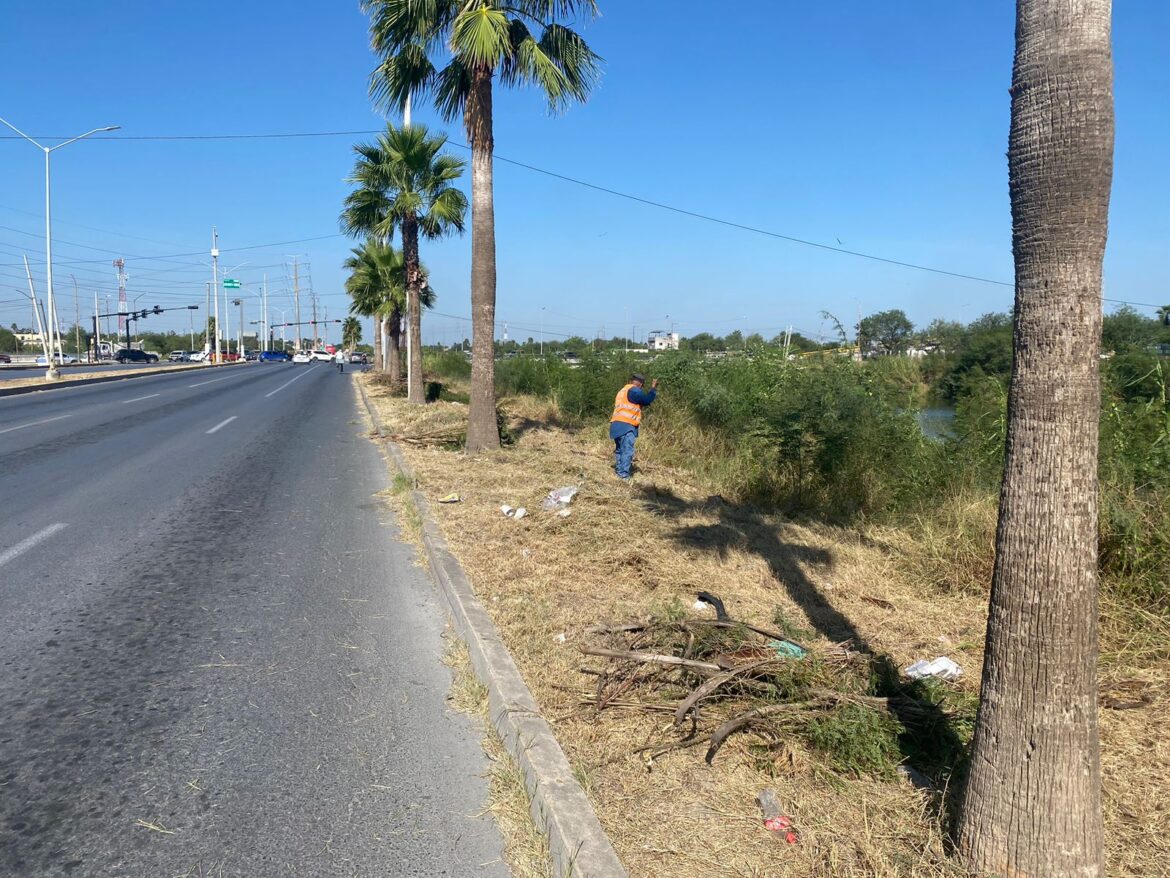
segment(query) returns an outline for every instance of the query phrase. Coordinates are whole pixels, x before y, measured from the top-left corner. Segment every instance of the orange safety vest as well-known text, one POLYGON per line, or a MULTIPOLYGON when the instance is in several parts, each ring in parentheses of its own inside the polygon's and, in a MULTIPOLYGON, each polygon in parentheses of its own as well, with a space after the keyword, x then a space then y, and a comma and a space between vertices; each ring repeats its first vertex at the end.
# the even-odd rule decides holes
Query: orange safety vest
POLYGON ((641 406, 630 401, 628 397, 629 390, 637 385, 631 383, 624 386, 616 395, 614 411, 610 422, 618 422, 627 423, 639 428, 641 421, 641 406))

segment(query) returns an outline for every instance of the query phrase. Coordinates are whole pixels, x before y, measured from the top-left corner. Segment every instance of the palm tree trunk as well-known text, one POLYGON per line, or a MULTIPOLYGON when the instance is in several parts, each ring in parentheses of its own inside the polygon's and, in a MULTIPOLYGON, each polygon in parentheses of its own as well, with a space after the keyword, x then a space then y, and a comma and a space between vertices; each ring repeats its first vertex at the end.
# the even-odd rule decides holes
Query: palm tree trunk
POLYGON ((1101 319, 1101 277, 1111 180, 1114 130, 1110 44, 1111 0, 1018 0, 1011 131, 1008 152, 1016 283, 1013 371, 1008 413, 1009 420, 981 694, 967 786, 957 825, 958 854, 977 872, 1017 876, 1101 876, 1103 872, 1102 822, 1097 717, 1097 468, 1099 401, 1098 360, 1101 319))
POLYGON ((496 294, 496 255, 494 225, 493 168, 492 71, 482 66, 476 70, 467 103, 465 119, 472 150, 472 265, 471 278, 473 351, 468 428, 466 450, 472 453, 499 447, 500 440, 497 422, 494 382, 494 334, 496 294))
POLYGON ((382 319, 379 315, 374 317, 373 362, 375 371, 382 371, 384 367, 382 348, 382 319))
POLYGON ((424 404, 421 336, 421 310, 420 299, 421 277, 419 254, 418 225, 413 219, 405 219, 401 226, 404 265, 406 273, 407 299, 407 319, 409 330, 409 342, 408 353, 409 363, 407 396, 409 403, 424 404))
POLYGON ((392 312, 388 320, 387 353, 388 370, 390 380, 394 382, 401 382, 401 359, 400 350, 401 328, 401 314, 397 309, 392 312))

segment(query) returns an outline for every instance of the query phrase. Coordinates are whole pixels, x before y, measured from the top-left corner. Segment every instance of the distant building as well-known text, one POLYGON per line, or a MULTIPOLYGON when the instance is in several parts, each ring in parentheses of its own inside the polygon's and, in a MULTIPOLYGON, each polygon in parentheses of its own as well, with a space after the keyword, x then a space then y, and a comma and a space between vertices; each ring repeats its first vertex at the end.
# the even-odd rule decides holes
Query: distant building
POLYGON ((647 347, 650 351, 679 350, 679 334, 675 332, 654 331, 649 334, 647 341, 647 347))

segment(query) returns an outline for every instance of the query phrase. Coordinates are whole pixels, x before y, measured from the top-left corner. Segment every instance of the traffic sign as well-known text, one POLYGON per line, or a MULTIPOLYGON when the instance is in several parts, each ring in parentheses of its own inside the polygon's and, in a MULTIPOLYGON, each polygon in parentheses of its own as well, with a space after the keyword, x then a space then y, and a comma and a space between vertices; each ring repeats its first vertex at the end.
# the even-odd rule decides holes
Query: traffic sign
POLYGON ((224 289, 237 289, 241 288, 241 284, 238 280, 229 278, 225 278, 223 282, 224 289))

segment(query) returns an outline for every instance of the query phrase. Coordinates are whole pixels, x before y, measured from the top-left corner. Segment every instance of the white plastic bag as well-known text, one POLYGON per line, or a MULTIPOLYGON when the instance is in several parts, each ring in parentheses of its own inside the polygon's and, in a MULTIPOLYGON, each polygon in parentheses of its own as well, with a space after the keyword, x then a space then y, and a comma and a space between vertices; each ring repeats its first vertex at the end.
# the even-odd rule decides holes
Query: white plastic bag
POLYGON ((928 677, 933 677, 950 681, 956 680, 964 674, 962 668, 949 657, 938 657, 931 661, 920 660, 905 668, 904 672, 908 678, 917 680, 928 677))
POLYGON ((565 486, 549 492, 542 501, 541 508, 547 511, 557 511, 569 506, 578 491, 577 486, 565 486))

